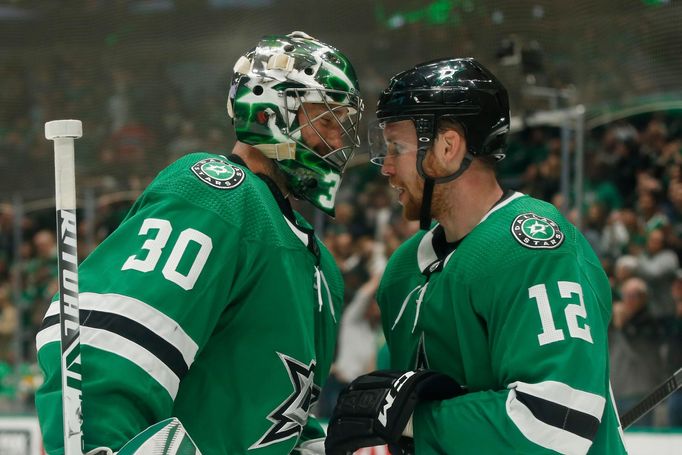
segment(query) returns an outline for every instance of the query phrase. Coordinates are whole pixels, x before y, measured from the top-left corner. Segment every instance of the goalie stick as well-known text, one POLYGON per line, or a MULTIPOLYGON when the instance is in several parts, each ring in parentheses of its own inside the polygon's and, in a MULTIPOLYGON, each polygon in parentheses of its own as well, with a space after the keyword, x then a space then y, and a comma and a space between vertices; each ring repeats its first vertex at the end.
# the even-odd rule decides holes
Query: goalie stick
POLYGON ((80 335, 80 328, 78 294, 78 265, 77 250, 74 139, 82 136, 82 124, 80 120, 56 120, 45 123, 45 137, 54 142, 55 182, 55 203, 57 227, 60 323, 61 368, 64 444, 64 455, 82 455, 83 451, 82 425, 80 335))
POLYGON ((651 392, 643 399, 629 410, 622 414, 620 417, 622 428, 626 429, 657 406, 660 403, 677 390, 682 384, 682 368, 680 368, 670 377, 663 383, 651 392))

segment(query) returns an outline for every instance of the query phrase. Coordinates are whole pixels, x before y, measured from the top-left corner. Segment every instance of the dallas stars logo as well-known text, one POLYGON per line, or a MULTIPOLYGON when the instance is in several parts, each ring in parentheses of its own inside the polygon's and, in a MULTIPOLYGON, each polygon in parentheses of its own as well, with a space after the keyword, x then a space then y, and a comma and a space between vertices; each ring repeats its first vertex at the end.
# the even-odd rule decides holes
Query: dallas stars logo
POLYGON ((444 68, 439 70, 439 80, 442 81, 446 79, 450 79, 454 76, 456 72, 454 68, 444 68))
POLYGON ((557 248, 563 243, 565 236, 556 223, 548 218, 537 215, 533 213, 526 213, 516 217, 512 224, 511 231, 514 237, 519 243, 525 247, 533 249, 553 249, 557 248))
POLYGON ((311 360, 308 366, 290 357, 278 352, 280 358, 285 366, 294 390, 290 396, 267 417, 273 424, 259 440, 251 446, 248 450, 260 448, 285 440, 292 437, 298 436, 307 421, 309 408, 319 394, 319 388, 313 383, 315 360, 311 360))
POLYGON ((208 158, 195 163, 191 168, 192 172, 203 181, 213 187, 223 189, 232 189, 240 185, 244 180, 245 174, 243 170, 231 164, 216 158, 208 158))

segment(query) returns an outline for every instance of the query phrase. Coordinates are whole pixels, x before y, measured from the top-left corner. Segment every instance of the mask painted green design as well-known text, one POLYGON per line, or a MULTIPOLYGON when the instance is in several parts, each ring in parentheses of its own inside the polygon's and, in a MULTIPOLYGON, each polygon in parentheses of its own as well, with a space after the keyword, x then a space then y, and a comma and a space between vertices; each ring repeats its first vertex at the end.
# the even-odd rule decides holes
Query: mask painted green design
POLYGON ((228 99, 228 110, 233 121, 238 140, 264 150, 266 145, 289 144, 296 156, 283 156, 276 152, 270 153, 286 177, 293 195, 306 200, 330 215, 334 215, 334 199, 345 167, 359 143, 357 130, 363 107, 355 71, 346 57, 336 49, 299 32, 284 36, 271 36, 263 38, 255 48, 237 61, 228 99), (334 145, 313 123, 323 116, 336 122, 334 129, 340 133, 340 146, 334 145), (305 143, 301 130, 308 125, 324 145, 305 143), (311 102, 325 107, 323 112, 311 118, 305 109, 311 102))

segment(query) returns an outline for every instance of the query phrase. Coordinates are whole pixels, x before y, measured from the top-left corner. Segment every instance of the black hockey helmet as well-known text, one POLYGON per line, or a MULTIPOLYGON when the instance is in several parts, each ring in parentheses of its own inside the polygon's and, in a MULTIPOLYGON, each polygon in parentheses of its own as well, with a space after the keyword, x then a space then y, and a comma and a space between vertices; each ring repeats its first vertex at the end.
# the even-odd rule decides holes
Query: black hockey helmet
MULTIPOLYGON (((379 124, 410 118, 414 121, 419 135, 420 142, 425 142, 422 136, 428 134, 430 143, 435 136, 438 119, 442 117, 454 119, 464 127, 468 151, 474 156, 492 155, 498 159, 505 158, 506 137, 510 126, 510 114, 507 90, 493 74, 473 58, 454 58, 433 61, 420 64, 393 77, 387 89, 382 92, 378 101, 376 113, 379 124)), ((380 165, 382 156, 374 154, 379 150, 372 150, 372 161, 380 165)))
POLYGON ((473 58, 449 58, 422 63, 393 77, 387 89, 381 93, 376 109, 377 121, 369 128, 370 158, 373 163, 381 165, 386 152, 382 129, 388 123, 409 119, 415 123, 418 145, 417 169, 426 182, 423 205, 422 227, 430 225, 430 201, 433 184, 448 182, 460 176, 469 166, 474 157, 491 156, 500 161, 505 156, 506 138, 510 128, 510 111, 507 91, 500 81, 487 69, 473 58), (436 178, 426 175, 423 169, 423 159, 437 135, 438 121, 443 118, 454 120, 463 127, 467 146, 467 153, 459 169, 451 175, 436 178))

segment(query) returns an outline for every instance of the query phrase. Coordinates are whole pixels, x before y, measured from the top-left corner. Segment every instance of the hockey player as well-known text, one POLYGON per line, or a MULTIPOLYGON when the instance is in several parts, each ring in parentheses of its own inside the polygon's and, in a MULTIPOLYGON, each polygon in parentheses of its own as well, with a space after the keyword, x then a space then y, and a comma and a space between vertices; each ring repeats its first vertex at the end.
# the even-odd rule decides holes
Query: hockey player
MULTIPOLYGON (((228 157, 206 153, 188 154, 162 171, 137 200, 122 223, 80 266, 80 290, 84 437, 86 451, 116 451, 143 429, 175 415, 203 454, 288 454, 297 447, 304 450, 322 446, 322 428, 307 417, 331 364, 343 297, 343 280, 331 256, 302 217, 292 209, 288 196, 304 199, 333 216, 335 195, 345 166, 358 143, 357 129, 362 107, 356 74, 343 53, 299 31, 288 35, 266 37, 236 62, 227 107, 239 140, 228 157)), ((47 453, 63 454, 58 309, 53 301, 37 337, 38 358, 46 380, 36 394, 36 404, 47 453)))
POLYGON ((507 92, 498 79, 474 59, 446 59, 418 65, 395 76, 380 97, 377 109, 378 122, 370 152, 397 193, 407 219, 419 219, 423 230, 402 245, 391 257, 377 294, 393 370, 362 375, 341 394, 329 427, 326 448, 330 455, 381 443, 391 444, 394 453, 441 454, 475 453, 572 454, 625 454, 620 427, 610 391, 606 332, 611 314, 610 285, 597 257, 579 231, 552 205, 500 187, 495 176, 495 163, 503 158, 510 117, 507 92))

